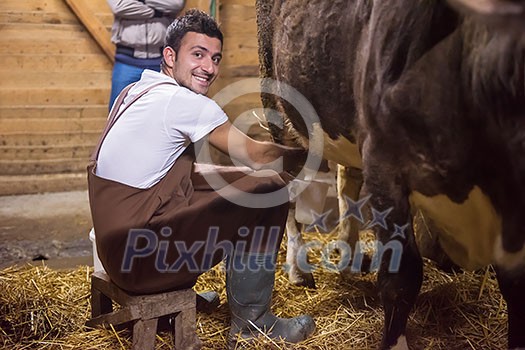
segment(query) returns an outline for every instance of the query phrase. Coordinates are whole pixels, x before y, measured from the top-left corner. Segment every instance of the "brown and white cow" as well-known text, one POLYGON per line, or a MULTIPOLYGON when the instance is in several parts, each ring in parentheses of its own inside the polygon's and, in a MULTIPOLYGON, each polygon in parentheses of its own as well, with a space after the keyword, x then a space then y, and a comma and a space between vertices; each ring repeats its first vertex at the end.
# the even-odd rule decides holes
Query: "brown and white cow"
MULTIPOLYGON (((256 0, 262 76, 291 85, 307 98, 317 111, 325 138, 325 157, 345 166, 362 169, 364 181, 362 195, 370 196, 368 202, 374 220, 381 214, 381 220, 373 228, 379 241, 385 246, 394 242, 403 248, 398 268, 392 269, 393 251, 385 251, 379 267, 378 285, 385 313, 382 349, 406 349, 405 329, 408 317, 419 292, 423 276, 422 261, 413 233, 411 214, 416 207, 439 228, 441 245, 456 264, 471 270, 494 263, 501 291, 508 306, 508 339, 510 348, 525 347, 525 245, 525 69, 524 0, 469 0, 431 1, 313 0, 256 0)), ((276 110, 267 116, 270 122, 285 116, 285 124, 297 143, 308 149, 308 140, 319 128, 308 128, 297 109, 282 98, 278 83, 271 94, 262 94, 264 107, 276 110)))

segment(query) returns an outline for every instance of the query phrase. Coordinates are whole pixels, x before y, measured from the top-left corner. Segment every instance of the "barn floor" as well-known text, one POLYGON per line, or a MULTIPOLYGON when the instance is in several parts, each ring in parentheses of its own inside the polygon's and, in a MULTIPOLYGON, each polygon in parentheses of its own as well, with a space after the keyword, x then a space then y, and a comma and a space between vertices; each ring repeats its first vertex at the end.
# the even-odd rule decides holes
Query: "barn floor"
POLYGON ((91 260, 92 249, 88 236, 89 231, 92 226, 87 195, 87 191, 64 192, 11 196, 0 196, 0 236, 3 243, 0 248, 0 268, 10 266, 14 264, 23 264, 35 260, 45 260, 50 267, 73 267, 79 264, 89 264, 91 260))
MULTIPOLYGON (((126 349, 130 347, 130 335, 128 331, 90 330, 83 326, 90 313, 89 276, 91 272, 91 246, 86 234, 91 227, 85 192, 64 194, 8 197, 0 197, 0 231, 3 241, 0 258, 3 265, 0 270, 0 349, 126 349), (47 255, 48 261, 33 261, 31 266, 23 263, 41 255, 47 255)), ((470 273, 461 272, 446 274, 427 261, 425 268, 425 281, 414 311, 409 319, 408 340, 413 349, 506 349, 506 310, 491 269, 470 273)), ((275 313, 283 317, 306 313, 313 316, 317 324, 317 329, 312 338, 300 345, 272 344, 263 340, 252 349, 332 349, 336 346, 342 349, 374 349, 379 345, 382 323, 382 311, 374 285, 375 274, 340 274, 320 267, 314 272, 317 290, 290 286, 282 270, 278 270, 273 307, 275 313)), ((220 293, 222 303, 218 310, 210 315, 198 314, 198 334, 206 349, 224 349, 229 323, 223 276, 220 266, 201 277, 196 290, 214 289, 220 293)), ((157 343, 157 349, 170 349, 170 335, 161 333, 157 343)), ((327 242, 334 237, 328 234, 308 233, 307 239, 327 242)), ((312 252, 312 263, 319 263, 319 252, 312 252)), ((286 256, 283 246, 280 258, 286 256)))

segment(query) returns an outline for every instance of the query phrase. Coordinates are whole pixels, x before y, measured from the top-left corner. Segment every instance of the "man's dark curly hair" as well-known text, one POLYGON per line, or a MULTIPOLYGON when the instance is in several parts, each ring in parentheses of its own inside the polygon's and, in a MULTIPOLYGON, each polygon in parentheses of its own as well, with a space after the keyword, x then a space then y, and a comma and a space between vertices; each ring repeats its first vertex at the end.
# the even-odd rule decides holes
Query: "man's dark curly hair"
POLYGON ((203 11, 196 9, 190 9, 182 16, 175 19, 170 25, 167 30, 165 38, 165 46, 169 46, 177 53, 180 48, 182 39, 187 32, 194 32, 207 35, 207 36, 219 39, 222 47, 223 41, 223 35, 215 19, 203 11))

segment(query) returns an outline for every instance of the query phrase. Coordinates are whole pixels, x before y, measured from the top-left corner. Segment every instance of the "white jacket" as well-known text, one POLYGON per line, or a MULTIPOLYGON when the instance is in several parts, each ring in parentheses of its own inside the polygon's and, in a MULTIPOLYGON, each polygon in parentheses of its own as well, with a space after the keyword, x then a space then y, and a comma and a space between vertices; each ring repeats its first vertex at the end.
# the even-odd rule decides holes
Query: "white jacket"
POLYGON ((134 49, 133 57, 138 58, 153 58, 160 57, 166 31, 168 26, 183 8, 185 4, 185 0, 107 0, 110 7, 114 15, 114 22, 112 28, 112 43, 134 49))

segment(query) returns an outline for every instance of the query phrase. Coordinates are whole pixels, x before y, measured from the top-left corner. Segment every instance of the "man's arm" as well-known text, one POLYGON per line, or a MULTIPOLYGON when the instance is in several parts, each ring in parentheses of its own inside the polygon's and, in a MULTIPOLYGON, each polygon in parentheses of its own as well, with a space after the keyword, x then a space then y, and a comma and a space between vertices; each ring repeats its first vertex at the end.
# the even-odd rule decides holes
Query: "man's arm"
POLYGON ((155 10, 159 11, 164 14, 172 16, 176 16, 184 7, 186 2, 185 0, 145 0, 145 4, 155 10))
POLYGON ((258 141, 249 137, 228 121, 216 128, 209 134, 208 139, 209 143, 221 151, 227 154, 253 169, 258 170, 266 168, 271 168, 279 172, 287 169, 279 169, 279 164, 282 168, 282 162, 271 164, 273 162, 281 159, 286 163, 286 158, 291 157, 300 157, 304 155, 304 150, 297 148, 280 145, 272 142, 258 141))
POLYGON ((115 17, 126 19, 144 19, 144 20, 153 18, 155 14, 155 10, 151 7, 145 4, 145 2, 140 0, 107 0, 110 7, 115 17))

